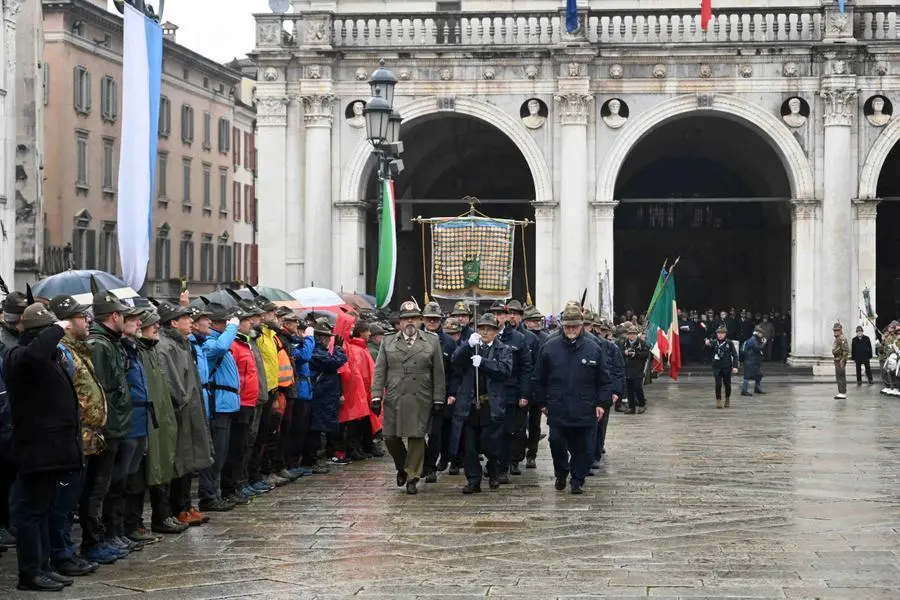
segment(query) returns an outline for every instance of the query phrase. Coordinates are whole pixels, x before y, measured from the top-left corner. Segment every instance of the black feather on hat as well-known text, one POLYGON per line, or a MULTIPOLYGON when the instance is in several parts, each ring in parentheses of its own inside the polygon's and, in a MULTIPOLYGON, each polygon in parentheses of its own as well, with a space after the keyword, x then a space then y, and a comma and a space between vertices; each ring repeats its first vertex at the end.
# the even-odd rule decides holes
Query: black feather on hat
POLYGON ((224 289, 228 295, 232 297, 235 301, 239 302, 244 299, 236 292, 236 291, 229 288, 224 289))
POLYGON ((1 276, 0 278, 0 290, 4 295, 8 295, 10 293, 8 288, 5 282, 1 276))
POLYGON ((208 305, 211 303, 209 299, 204 296, 199 296, 199 299, 202 301, 204 305, 208 305))
POLYGON ((260 294, 256 291, 254 287, 248 284, 246 287, 250 292, 254 298, 259 296, 262 294, 260 294))
POLYGON ((35 303, 35 301, 31 287, 29 284, 26 284, 26 297, 27 303, 29 306, 35 303))
POLYGON ((90 275, 90 289, 92 296, 95 295, 99 292, 99 287, 94 276, 95 275, 90 275))
POLYGON ((159 307, 160 305, 160 301, 152 297, 147 296, 147 300, 155 307, 159 307))

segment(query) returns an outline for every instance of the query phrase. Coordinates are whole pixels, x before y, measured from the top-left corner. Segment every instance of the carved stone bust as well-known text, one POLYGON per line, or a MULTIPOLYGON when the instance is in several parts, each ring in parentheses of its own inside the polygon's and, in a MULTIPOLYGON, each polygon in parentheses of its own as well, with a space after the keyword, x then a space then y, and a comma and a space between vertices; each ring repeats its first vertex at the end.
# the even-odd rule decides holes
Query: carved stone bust
POLYGON ((579 63, 573 62, 568 64, 567 71, 569 77, 579 77, 581 74, 581 66, 579 63))
POLYGON ((888 74, 889 70, 889 64, 886 62, 877 62, 874 71, 877 76, 884 76, 888 74))
POLYGON ((794 62, 786 62, 783 66, 783 76, 791 78, 798 76, 798 65, 794 62))
POLYGON ((751 77, 753 73, 753 69, 751 65, 742 65, 740 68, 740 73, 741 77, 746 78, 751 77))
POLYGON ((791 97, 782 104, 782 119, 790 128, 799 128, 806 124, 809 113, 809 106, 801 97, 791 97))
POLYGON ((264 79, 270 82, 277 81, 278 77, 278 71, 273 67, 267 67, 264 72, 264 79))
POLYGON ((357 81, 366 81, 368 78, 368 74, 365 68, 361 67, 355 71, 355 77, 357 81))
POLYGON ((610 78, 615 79, 621 79, 624 74, 624 67, 620 64, 612 64, 609 68, 609 74, 610 78))
POLYGON ((484 68, 483 73, 483 78, 486 80, 494 80, 496 76, 496 71, 494 67, 490 66, 484 68))
POLYGON ((525 67, 525 75, 527 79, 532 80, 536 79, 539 73, 538 67, 534 65, 529 65, 525 67))
POLYGON ((876 127, 882 127, 888 123, 892 117, 892 104, 883 96, 877 95, 870 98, 864 106, 864 113, 869 123, 876 127))
POLYGON ((367 125, 363 114, 363 110, 365 106, 365 102, 361 100, 355 100, 349 104, 345 113, 348 125, 354 128, 363 128, 367 125))
POLYGON ((539 129, 545 124, 548 113, 548 108, 542 101, 536 98, 531 98, 524 103, 520 109, 520 114, 524 125, 530 129, 539 129))
POLYGON ((320 65, 310 65, 308 68, 308 78, 316 80, 321 79, 322 74, 322 70, 320 65))
POLYGON ((699 68, 699 76, 702 78, 710 78, 712 75, 712 70, 710 64, 701 64, 699 68))
POLYGON ((666 78, 666 69, 665 65, 661 64, 656 64, 653 68, 652 73, 654 78, 661 79, 666 78))
POLYGON ((627 105, 620 99, 616 98, 612 98, 605 103, 601 108, 601 116, 605 124, 612 129, 617 129, 623 126, 626 122, 629 114, 627 105))
POLYGON ((404 68, 400 70, 398 74, 398 78, 402 81, 407 81, 411 79, 411 72, 408 68, 404 68))
POLYGON ((439 73, 439 76, 442 81, 448 81, 452 79, 453 75, 452 70, 448 68, 442 68, 439 73))

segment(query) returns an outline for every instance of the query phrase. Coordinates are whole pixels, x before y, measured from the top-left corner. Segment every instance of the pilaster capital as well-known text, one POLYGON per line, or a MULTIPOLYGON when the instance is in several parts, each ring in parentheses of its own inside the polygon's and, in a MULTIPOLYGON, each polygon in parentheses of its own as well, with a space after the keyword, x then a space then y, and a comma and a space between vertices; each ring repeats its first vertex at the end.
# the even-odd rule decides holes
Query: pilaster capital
POLYGON ((557 114, 561 125, 587 125, 590 112, 590 107, 594 100, 593 95, 572 92, 555 94, 554 99, 557 106, 557 114))
POLYGON ((591 202, 591 206, 594 210, 594 216, 595 220, 614 220, 615 210, 619 203, 618 201, 606 202, 601 202, 596 201, 591 202))
POLYGON ((819 93, 823 100, 824 112, 824 124, 826 127, 831 126, 851 126, 856 107, 855 103, 858 96, 858 89, 847 87, 829 87, 821 90, 819 93))
POLYGON ((3 0, 3 10, 5 18, 10 19, 14 19, 20 10, 22 5, 24 4, 24 0, 3 0))
POLYGON ((367 203, 359 201, 344 201, 340 202, 335 202, 333 205, 338 214, 339 220, 344 221, 359 222, 365 219, 366 211, 368 207, 367 203))
POLYGON ((331 127, 333 120, 333 106, 337 98, 330 93, 320 94, 306 95, 302 97, 305 110, 304 118, 306 123, 307 128, 314 127, 331 127))
POLYGON ((877 207, 880 202, 880 199, 857 199, 859 198, 851 200, 856 209, 856 216, 857 220, 869 219, 873 220, 877 218, 877 207))
POLYGON ((796 199, 791 200, 792 210, 792 215, 794 220, 801 220, 816 219, 817 211, 821 204, 820 200, 807 200, 796 199))
POLYGON ((535 202, 537 201, 531 203, 535 211, 535 219, 537 223, 544 221, 552 221, 555 214, 555 210, 558 205, 558 202, 535 202))
POLYGON ((259 127, 285 127, 287 124, 287 107, 290 100, 284 96, 263 96, 256 99, 256 105, 257 123, 259 127))

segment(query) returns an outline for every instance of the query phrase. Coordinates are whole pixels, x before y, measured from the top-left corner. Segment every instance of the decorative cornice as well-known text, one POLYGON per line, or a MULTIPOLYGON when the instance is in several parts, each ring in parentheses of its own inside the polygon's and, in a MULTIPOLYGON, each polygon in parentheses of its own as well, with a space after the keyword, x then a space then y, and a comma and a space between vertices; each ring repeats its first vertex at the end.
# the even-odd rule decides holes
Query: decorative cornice
POLYGON ((305 110, 304 117, 307 127, 331 127, 333 120, 333 107, 336 97, 331 94, 315 94, 313 95, 307 95, 302 97, 305 110))
POLYGON ((853 199, 852 202, 856 209, 856 214, 857 220, 868 219, 876 219, 877 215, 877 207, 880 202, 880 199, 853 199))
POLYGON ((820 200, 805 200, 795 199, 791 201, 793 216, 794 220, 802 220, 815 219, 817 214, 818 209, 821 205, 820 200))
POLYGON ((566 93, 554 95, 554 99, 557 105, 557 113, 559 121, 562 125, 587 125, 590 111, 590 105, 594 102, 594 97, 588 94, 574 93, 566 93))
POLYGON ((854 89, 838 88, 832 89, 824 89, 820 91, 824 107, 824 126, 851 126, 853 117, 856 110, 855 101, 858 95, 858 91, 854 89))
POLYGON ((257 120, 258 127, 286 127, 287 123, 287 107, 289 102, 288 98, 280 96, 266 96, 257 98, 256 106, 257 120))
POLYGON ((369 206, 366 202, 351 201, 349 202, 335 202, 333 205, 338 212, 338 216, 340 221, 358 222, 365 219, 366 211, 369 206))

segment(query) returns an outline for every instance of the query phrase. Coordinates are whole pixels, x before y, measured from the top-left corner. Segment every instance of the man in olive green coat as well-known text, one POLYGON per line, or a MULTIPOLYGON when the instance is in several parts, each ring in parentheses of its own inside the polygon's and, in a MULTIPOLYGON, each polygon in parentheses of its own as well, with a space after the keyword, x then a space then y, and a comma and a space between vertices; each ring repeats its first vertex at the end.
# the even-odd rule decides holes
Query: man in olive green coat
POLYGON ((415 302, 402 303, 399 318, 398 333, 385 337, 376 361, 372 390, 372 406, 376 415, 384 410, 383 434, 385 445, 396 463, 398 487, 406 485, 408 494, 416 494, 418 481, 423 472, 426 434, 430 431, 433 412, 442 408, 447 400, 443 356, 438 336, 420 330, 422 314, 415 302), (402 439, 408 438, 408 449, 402 439))

